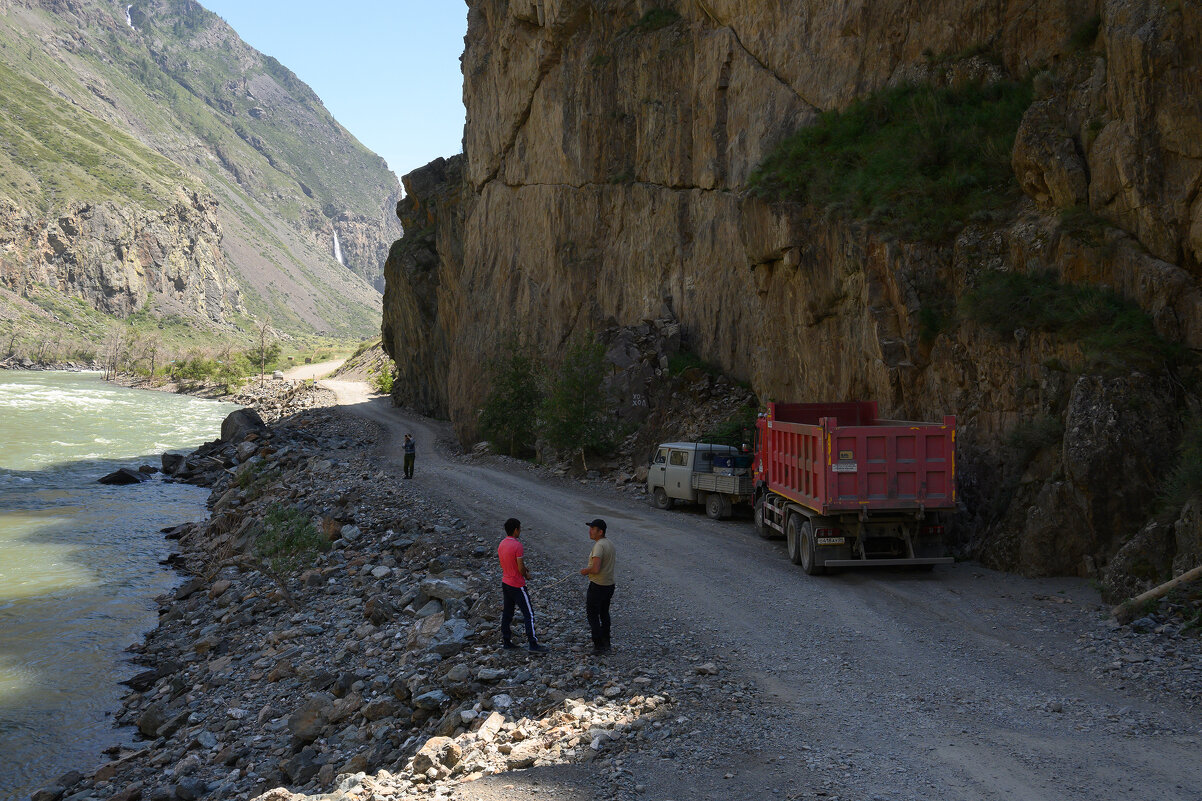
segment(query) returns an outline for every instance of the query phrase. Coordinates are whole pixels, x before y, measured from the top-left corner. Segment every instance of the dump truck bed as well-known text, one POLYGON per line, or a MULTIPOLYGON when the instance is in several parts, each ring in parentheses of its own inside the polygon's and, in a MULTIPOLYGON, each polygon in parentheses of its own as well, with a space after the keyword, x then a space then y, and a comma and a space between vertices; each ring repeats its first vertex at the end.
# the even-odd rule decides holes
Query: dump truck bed
POLYGON ((755 467, 757 480, 766 482, 769 489, 822 515, 861 514, 949 509, 955 507, 955 416, 944 416, 942 424, 878 419, 876 402, 850 402, 846 403, 769 403, 767 414, 761 422, 759 452, 755 467))

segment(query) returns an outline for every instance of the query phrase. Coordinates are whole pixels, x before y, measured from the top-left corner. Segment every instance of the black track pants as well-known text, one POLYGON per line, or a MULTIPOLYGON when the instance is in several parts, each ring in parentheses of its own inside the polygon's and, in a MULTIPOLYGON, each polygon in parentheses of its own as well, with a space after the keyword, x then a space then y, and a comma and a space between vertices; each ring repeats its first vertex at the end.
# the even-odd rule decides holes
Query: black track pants
POLYGON ((586 597, 586 611, 595 647, 607 649, 610 645, 610 621, 609 606, 615 589, 614 585, 600 585, 590 581, 586 597))
POLYGON ((526 588, 513 587, 502 582, 502 588, 504 601, 503 612, 501 620, 501 630, 503 642, 507 644, 512 642, 511 624, 514 616, 515 608, 520 609, 524 619, 526 631, 529 643, 532 647, 538 643, 535 632, 533 611, 526 588))

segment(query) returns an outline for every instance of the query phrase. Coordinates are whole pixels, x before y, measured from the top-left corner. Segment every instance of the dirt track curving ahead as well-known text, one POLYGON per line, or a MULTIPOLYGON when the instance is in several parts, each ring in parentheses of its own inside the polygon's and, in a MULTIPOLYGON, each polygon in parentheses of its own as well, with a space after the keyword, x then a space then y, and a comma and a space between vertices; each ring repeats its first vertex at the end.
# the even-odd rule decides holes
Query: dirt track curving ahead
MULTIPOLYGON (((686 744, 639 752, 608 769, 633 777, 610 794, 651 799, 1159 799, 1198 799, 1202 788, 1202 710, 1171 694, 1128 680, 1089 646, 1090 639, 1110 631, 1097 594, 1083 579, 1024 579, 964 562, 928 573, 856 571, 809 578, 787 560, 782 543, 760 540, 748 520, 712 521, 694 509, 660 511, 610 487, 555 478, 522 463, 496 458, 469 460, 453 454, 448 424, 404 413, 356 382, 324 381, 348 412, 383 425, 392 441, 381 444, 382 459, 400 467, 400 435, 413 432, 418 445, 415 485, 458 506, 467 519, 492 532, 510 515, 521 517, 537 608, 540 588, 571 574, 589 552, 585 520, 604 516, 619 554, 613 670, 628 660, 660 659, 663 670, 686 671, 698 659, 716 659, 727 677, 754 687, 754 691, 681 710, 686 744)), ((570 765, 491 777, 458 787, 455 799, 513 798, 516 787, 573 799, 595 797, 598 765, 570 765)))

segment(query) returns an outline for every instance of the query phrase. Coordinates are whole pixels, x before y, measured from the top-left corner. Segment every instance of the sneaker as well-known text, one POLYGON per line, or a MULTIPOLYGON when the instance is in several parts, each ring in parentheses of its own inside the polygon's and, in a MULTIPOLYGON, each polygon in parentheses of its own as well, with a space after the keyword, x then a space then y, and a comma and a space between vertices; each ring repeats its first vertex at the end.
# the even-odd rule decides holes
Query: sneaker
POLYGON ((504 650, 517 650, 521 647, 511 642, 505 642, 502 646, 504 650))
POLYGON ((601 656, 609 654, 611 650, 609 646, 595 646, 592 651, 593 656, 601 656))
POLYGON ((533 653, 538 653, 542 654, 547 653, 551 650, 548 647, 540 644, 536 644, 529 646, 528 650, 533 653))

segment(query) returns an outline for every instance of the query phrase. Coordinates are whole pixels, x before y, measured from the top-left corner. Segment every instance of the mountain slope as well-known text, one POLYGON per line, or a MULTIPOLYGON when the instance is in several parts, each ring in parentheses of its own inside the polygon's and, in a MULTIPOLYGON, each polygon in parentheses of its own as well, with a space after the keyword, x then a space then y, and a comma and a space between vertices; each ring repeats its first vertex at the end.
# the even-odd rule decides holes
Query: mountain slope
POLYGON ((16 320, 17 296, 36 300, 48 290, 83 298, 106 313, 124 315, 150 306, 157 313, 176 313, 218 328, 246 324, 244 314, 267 319, 283 330, 363 337, 378 326, 382 267, 389 243, 401 232, 393 211, 400 187, 386 165, 336 122, 311 90, 282 65, 245 44, 220 18, 189 0, 160 0, 128 6, 99 0, 0 1, 0 242, 0 308, 16 320), (173 238, 171 220, 183 220, 184 238, 173 238), (78 225, 100 214, 104 225, 78 225))

